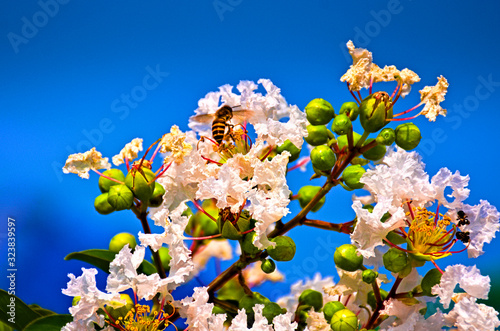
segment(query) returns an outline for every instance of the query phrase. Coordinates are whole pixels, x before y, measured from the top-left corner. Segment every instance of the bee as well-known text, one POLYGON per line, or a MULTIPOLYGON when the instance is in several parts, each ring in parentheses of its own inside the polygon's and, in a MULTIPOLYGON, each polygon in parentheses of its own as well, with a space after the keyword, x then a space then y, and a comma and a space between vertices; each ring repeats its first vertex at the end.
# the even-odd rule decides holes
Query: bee
POLYGON ((456 238, 464 243, 464 244, 469 242, 470 240, 470 232, 457 232, 456 234, 456 238))
POLYGON ((461 226, 468 225, 470 224, 470 220, 469 222, 467 215, 461 210, 457 212, 457 216, 458 216, 457 220, 459 221, 458 224, 459 228, 461 226))
POLYGON ((253 111, 247 110, 241 110, 233 111, 232 106, 224 105, 213 114, 209 114, 195 115, 190 119, 202 123, 209 123, 212 119, 212 131, 213 139, 220 145, 223 140, 234 139, 232 130, 234 125, 229 122, 234 118, 241 122, 242 122, 252 116, 253 111))

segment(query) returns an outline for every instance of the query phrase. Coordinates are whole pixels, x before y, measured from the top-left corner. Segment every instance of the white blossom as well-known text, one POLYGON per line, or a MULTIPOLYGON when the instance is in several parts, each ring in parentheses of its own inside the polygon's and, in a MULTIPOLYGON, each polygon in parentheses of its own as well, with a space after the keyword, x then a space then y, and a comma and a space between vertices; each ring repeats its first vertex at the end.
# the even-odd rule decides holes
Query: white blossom
POLYGON ((108 158, 103 158, 100 152, 96 151, 95 146, 91 150, 84 153, 71 154, 68 158, 63 169, 63 173, 73 173, 78 174, 79 177, 87 179, 89 178, 89 170, 110 169, 112 165, 108 162, 108 158))
POLYGON ((143 150, 143 139, 139 138, 135 138, 122 149, 119 154, 113 156, 112 161, 115 166, 118 166, 124 163, 126 158, 129 162, 130 161, 134 159, 137 158, 139 152, 143 150))
POLYGON ((455 326, 459 331, 482 331, 495 330, 500 326, 500 322, 498 318, 498 312, 493 308, 483 304, 476 303, 477 298, 471 297, 464 297, 459 301, 449 313, 445 315, 445 319, 451 326, 455 326))

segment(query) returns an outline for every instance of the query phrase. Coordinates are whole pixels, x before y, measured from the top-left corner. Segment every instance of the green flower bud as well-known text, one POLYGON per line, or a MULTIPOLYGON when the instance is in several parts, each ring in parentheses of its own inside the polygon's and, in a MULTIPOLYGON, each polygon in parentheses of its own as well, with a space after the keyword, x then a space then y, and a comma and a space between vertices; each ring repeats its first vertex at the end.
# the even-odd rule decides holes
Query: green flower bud
MULTIPOLYGON (((161 263, 165 271, 169 271, 170 269, 169 262, 170 264, 171 258, 171 257, 169 253, 169 248, 165 247, 160 247, 158 251, 161 263)), ((155 263, 153 254, 152 256, 152 260, 154 264, 155 263)))
POLYGON ((400 245, 406 242, 406 239, 401 236, 393 231, 392 231, 388 233, 386 237, 391 243, 396 245, 400 245))
POLYGON ((265 259, 261 264, 261 269, 264 273, 269 274, 275 271, 276 270, 276 266, 275 262, 271 259, 265 259))
POLYGON ((165 190, 163 186, 157 182, 155 182, 155 187, 152 195, 149 201, 149 205, 152 207, 158 207, 162 204, 163 200, 163 195, 165 194, 165 190))
POLYGON ((364 184, 359 182, 362 176, 366 171, 364 168, 359 165, 353 165, 345 168, 341 177, 344 182, 349 188, 354 189, 359 189, 364 187, 364 184))
MULTIPOLYGON (((298 198, 301 208, 304 208, 313 198, 321 189, 321 187, 320 186, 316 186, 306 185, 308 186, 303 186, 298 192, 298 198)), ((315 212, 319 210, 324 204, 326 200, 326 196, 323 196, 310 211, 315 212)))
POLYGON ((324 145, 319 145, 321 146, 317 146, 311 151, 310 156, 313 166, 319 170, 325 171, 330 170, 334 166, 336 161, 335 154, 329 147, 324 145))
POLYGON ((260 252, 260 251, 253 243, 254 239, 258 236, 255 232, 251 232, 247 234, 246 234, 244 238, 241 242, 241 247, 242 251, 251 256, 255 256, 256 254, 260 252))
POLYGON ((387 120, 393 118, 392 101, 388 94, 385 92, 375 92, 364 99, 361 104, 359 108, 360 114, 360 121, 362 126, 366 131, 371 133, 376 132, 383 128, 388 122, 387 120))
POLYGON ((124 233, 119 233, 114 236, 110 241, 109 245, 109 249, 111 252, 118 253, 127 243, 131 249, 134 250, 137 244, 134 235, 133 235, 129 233, 122 232, 124 233))
POLYGON ((330 171, 329 170, 327 171, 323 171, 318 169, 314 167, 314 164, 312 167, 315 174, 315 177, 313 178, 318 178, 322 176, 328 177, 330 175, 330 171))
POLYGON ((296 246, 294 242, 290 237, 286 236, 280 236, 273 238, 269 241, 277 243, 274 248, 267 248, 268 253, 271 258, 277 261, 289 261, 293 259, 296 250, 296 246))
MULTIPOLYGON (((98 182, 99 188, 102 193, 108 192, 111 186, 120 184, 116 182, 108 179, 104 177, 100 176, 98 182)), ((110 169, 103 172, 103 175, 117 180, 123 183, 125 181, 125 177, 122 171, 118 169, 110 169)))
POLYGON ((383 256, 383 262, 386 269, 392 272, 397 273, 405 268, 408 262, 408 257, 406 253, 406 252, 400 250, 395 248, 390 248, 383 256))
POLYGON ((374 271, 370 269, 365 269, 367 270, 363 270, 362 274, 362 278, 364 282, 368 284, 372 284, 376 279, 378 276, 378 272, 374 271))
POLYGON ((343 103, 339 111, 339 114, 343 114, 348 115, 351 121, 355 121, 357 119, 359 112, 359 108, 357 103, 355 102, 346 102, 344 103, 343 103))
POLYGON ((103 193, 95 198, 94 205, 95 208, 97 212, 103 215, 105 215, 109 214, 114 211, 115 211, 115 208, 107 201, 108 197, 108 193, 103 193))
POLYGON ((332 331, 354 331, 358 330, 358 320, 357 316, 353 312, 348 309, 344 309, 336 312, 333 316, 330 323, 332 331))
POLYGON ((155 188, 155 184, 154 180, 156 175, 148 168, 143 167, 138 170, 133 168, 127 175, 125 179, 125 184, 134 194, 139 200, 144 201, 148 201, 151 197, 153 193, 155 188))
POLYGON ((324 316, 327 321, 331 321, 332 318, 334 314, 338 311, 345 309, 345 307, 341 302, 337 301, 331 301, 327 303, 326 303, 323 308, 323 312, 324 316))
MULTIPOLYGON (((341 150, 346 146, 348 146, 348 140, 347 135, 342 135, 337 138, 337 143, 340 150, 341 148, 341 150)), ((353 132, 353 146, 356 146, 357 143, 361 137, 361 135, 355 132, 353 132)))
POLYGON ((108 194, 108 200, 107 198, 108 203, 112 206, 118 211, 127 209, 131 208, 133 202, 134 196, 133 192, 125 185, 114 185, 113 187, 112 185, 108 194))
MULTIPOLYGON (((372 291, 370 291, 367 296, 367 302, 373 310, 375 310, 377 305, 377 304, 374 292, 372 291)), ((388 295, 388 292, 382 289, 379 289, 380 294, 382 301, 386 299, 388 295)))
MULTIPOLYGON (((379 160, 385 156, 386 152, 386 147, 383 145, 377 145, 367 150, 364 154, 363 152, 363 157, 364 157, 369 160, 375 161, 379 160)), ((373 138, 370 138, 366 140, 366 142, 362 145, 364 146, 368 144, 374 140, 373 138)))
POLYGON ((321 293, 317 291, 311 289, 307 289, 302 292, 298 300, 300 306, 301 305, 307 305, 313 307, 315 311, 319 312, 323 306, 323 298, 321 293))
POLYGON ((357 250, 355 246, 351 244, 344 244, 337 248, 334 254, 334 261, 336 266, 346 271, 351 271, 349 272, 355 271, 361 268, 363 263, 363 256, 357 254, 357 250))
POLYGON ((376 140, 378 144, 388 146, 395 142, 396 136, 395 131, 391 128, 384 128, 384 129, 380 131, 376 139, 376 140))
POLYGON ((334 119, 331 127, 332 131, 339 135, 344 135, 348 133, 352 126, 351 120, 348 116, 344 114, 339 114, 341 115, 337 115, 334 119))
POLYGON ((442 275, 440 271, 436 268, 432 269, 430 269, 426 274, 422 280, 421 284, 422 290, 424 295, 429 296, 436 296, 431 293, 431 291, 432 287, 440 283, 442 275))
POLYGON ((309 125, 307 126, 308 136, 303 138, 305 139, 305 140, 308 144, 313 146, 317 146, 325 144, 329 141, 331 133, 329 133, 329 132, 325 125, 309 125))
POLYGON ((238 240, 242 238, 241 234, 235 226, 229 221, 223 221, 221 217, 219 217, 218 222, 222 226, 221 233, 223 238, 234 240, 238 240))
POLYGON ((421 139, 421 134, 419 128, 411 122, 409 123, 405 123, 398 126, 395 131, 396 136, 395 140, 397 145, 405 150, 411 150, 418 146, 421 139))
POLYGON ((125 317, 130 310, 135 307, 134 301, 131 298, 128 294, 120 294, 120 299, 126 301, 126 305, 116 308, 111 307, 115 304, 121 304, 121 303, 113 301, 112 301, 108 304, 104 305, 106 306, 106 311, 110 316, 116 320, 120 317, 125 317))
MULTIPOLYGON (((270 302, 265 304, 263 309, 262 314, 267 320, 270 325, 275 317, 284 313, 283 309, 276 303, 272 302, 270 302)), ((286 308, 285 311, 286 313, 286 308)))
POLYGON ((330 122, 330 121, 334 116, 334 110, 331 104, 325 100, 320 98, 312 100, 305 108, 306 116, 308 121, 313 125, 325 125, 330 122))
POLYGON ((356 157, 352 159, 351 164, 353 165, 357 165, 364 166, 370 162, 370 161, 360 157, 356 157))
POLYGON ((300 155, 301 151, 301 149, 300 149, 287 139, 282 145, 278 146, 277 146, 276 150, 277 154, 281 154, 282 152, 286 150, 286 151, 290 152, 291 156, 289 158, 289 162, 292 162, 298 159, 300 155))

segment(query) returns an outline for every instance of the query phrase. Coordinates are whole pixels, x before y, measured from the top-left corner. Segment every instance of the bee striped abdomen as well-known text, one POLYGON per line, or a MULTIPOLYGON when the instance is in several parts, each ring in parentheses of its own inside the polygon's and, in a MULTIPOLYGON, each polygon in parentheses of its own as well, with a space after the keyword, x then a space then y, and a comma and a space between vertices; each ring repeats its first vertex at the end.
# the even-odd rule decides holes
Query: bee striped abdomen
POLYGON ((224 137, 226 129, 226 122, 224 118, 215 118, 212 124, 212 131, 213 137, 216 142, 220 144, 222 141, 224 137))

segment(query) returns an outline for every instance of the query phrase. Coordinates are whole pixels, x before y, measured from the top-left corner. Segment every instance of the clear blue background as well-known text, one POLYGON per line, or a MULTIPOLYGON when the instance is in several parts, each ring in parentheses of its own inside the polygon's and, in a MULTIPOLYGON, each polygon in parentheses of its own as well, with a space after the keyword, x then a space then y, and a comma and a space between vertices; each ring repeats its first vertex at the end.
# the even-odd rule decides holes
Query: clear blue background
MULTIPOLYGON (((84 262, 62 260, 68 253, 92 248, 106 248, 111 237, 121 231, 137 233, 141 226, 131 213, 122 212, 103 217, 94 211, 93 201, 98 192, 96 175, 87 180, 62 173, 61 168, 69 154, 84 151, 95 145, 105 156, 111 157, 133 138, 142 136, 147 146, 177 123, 184 131, 200 97, 226 83, 235 85, 241 80, 271 79, 282 91, 288 102, 303 108, 313 98, 321 97, 330 101, 337 110, 344 101, 352 101, 345 85, 338 80, 351 63, 344 44, 350 39, 373 52, 375 63, 413 69, 422 79, 407 98, 397 104, 401 112, 419 102, 419 89, 436 83, 436 77, 443 74, 451 85, 444 106, 449 112, 447 120, 441 117, 432 125, 423 118, 415 119, 424 136, 420 150, 431 176, 444 166, 471 176, 469 205, 485 199, 500 207, 498 165, 498 131, 500 92, 500 69, 498 62, 500 47, 500 3, 471 1, 271 1, 228 0, 212 1, 69 1, 56 7, 44 5, 51 1, 3 1, 0 6, 0 96, 2 161, 0 167, 2 176, 0 237, 2 241, 1 266, 7 265, 5 240, 7 216, 16 219, 17 267, 16 294, 28 303, 36 303, 60 313, 66 313, 71 300, 59 291, 66 286, 68 272, 80 276, 84 262), (136 103, 127 106, 121 99, 123 95, 138 93, 149 68, 163 72, 159 84, 144 95, 136 94, 136 103), (481 78, 495 82, 482 88, 481 78), (28 29, 34 21, 38 27, 28 29)), ((290 232, 297 243, 297 256, 293 262, 279 263, 278 267, 287 275, 286 283, 262 288, 263 293, 274 299, 287 293, 291 283, 320 271, 324 276, 336 274, 331 256, 334 246, 348 241, 347 236, 309 228, 290 232)), ((443 260, 440 266, 456 263, 477 264, 482 273, 492 276, 492 297, 500 295, 498 255, 500 240, 485 246, 486 254, 472 261, 465 253, 443 260)), ((327 198, 327 206, 313 216, 318 219, 335 222, 349 221, 354 214, 350 207, 350 194, 337 187, 327 198)), ((295 172, 290 173, 290 187, 295 193, 311 174, 295 172)), ((190 294, 190 287, 199 285, 196 281, 175 293, 177 300, 190 294)), ((6 288, 5 268, 1 268, 0 288, 6 288)), ((101 271, 98 285, 104 290, 105 275, 101 271)), ((199 279, 206 284, 212 279, 208 273, 199 279)), ((297 213, 297 202, 292 202, 292 209, 297 213)), ((390 93, 395 85, 387 85, 390 93)))

